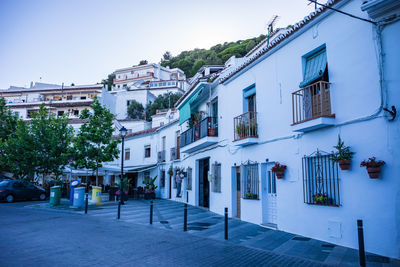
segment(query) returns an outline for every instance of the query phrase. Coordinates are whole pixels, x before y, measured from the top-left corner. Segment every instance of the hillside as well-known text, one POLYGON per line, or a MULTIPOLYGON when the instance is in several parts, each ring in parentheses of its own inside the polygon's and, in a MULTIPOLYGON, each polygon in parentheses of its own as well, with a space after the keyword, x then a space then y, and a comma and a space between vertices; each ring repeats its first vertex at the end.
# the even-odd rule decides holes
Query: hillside
POLYGON ((238 57, 242 57, 255 46, 267 36, 261 34, 259 37, 255 37, 250 39, 243 40, 239 40, 235 42, 227 42, 220 44, 214 46, 209 49, 196 49, 188 51, 183 51, 178 55, 174 57, 167 51, 163 56, 161 64, 163 66, 169 66, 172 68, 179 68, 183 70, 188 78, 193 76, 203 65, 220 65, 224 64, 227 59, 234 55, 238 57))

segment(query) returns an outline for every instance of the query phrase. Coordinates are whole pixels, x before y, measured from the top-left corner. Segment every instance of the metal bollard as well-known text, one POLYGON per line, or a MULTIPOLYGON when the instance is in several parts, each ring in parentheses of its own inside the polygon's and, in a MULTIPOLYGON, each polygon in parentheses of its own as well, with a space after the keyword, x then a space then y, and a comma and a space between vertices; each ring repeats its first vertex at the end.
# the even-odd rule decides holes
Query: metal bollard
POLYGON ((361 220, 357 220, 358 236, 359 254, 360 266, 366 267, 365 256, 364 240, 363 229, 363 221, 361 220))
POLYGON ((228 209, 229 208, 225 207, 225 240, 228 240, 228 209))
POLYGON ((85 193, 86 197, 85 202, 85 214, 89 213, 88 212, 88 193, 85 193))
POLYGON ((150 224, 152 224, 153 220, 153 200, 151 200, 150 205, 150 224))
POLYGON ((119 221, 120 217, 121 203, 122 202, 119 202, 118 205, 118 211, 117 218, 119 221))
POLYGON ((183 231, 185 231, 186 233, 187 229, 187 204, 184 204, 184 220, 183 231))

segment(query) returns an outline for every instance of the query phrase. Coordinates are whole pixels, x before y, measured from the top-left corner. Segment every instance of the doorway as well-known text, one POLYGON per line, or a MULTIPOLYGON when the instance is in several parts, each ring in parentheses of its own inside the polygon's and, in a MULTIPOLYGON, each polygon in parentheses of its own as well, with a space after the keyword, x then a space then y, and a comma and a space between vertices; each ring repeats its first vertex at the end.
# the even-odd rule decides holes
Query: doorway
POLYGON ((199 160, 199 165, 198 163, 199 169, 199 206, 206 207, 204 208, 209 208, 209 183, 208 179, 209 165, 209 158, 205 158, 207 159, 203 159, 199 160))
POLYGON ((236 217, 240 219, 241 215, 241 182, 240 167, 236 167, 236 176, 235 174, 236 180, 236 201, 237 215, 236 217))
POLYGON ((168 194, 169 197, 167 198, 171 199, 172 191, 172 175, 168 174, 169 178, 169 196, 168 194))
POLYGON ((276 177, 275 173, 271 171, 271 166, 265 169, 263 173, 263 184, 262 189, 263 187, 262 202, 262 217, 263 225, 273 228, 277 229, 277 196, 276 181, 276 177))

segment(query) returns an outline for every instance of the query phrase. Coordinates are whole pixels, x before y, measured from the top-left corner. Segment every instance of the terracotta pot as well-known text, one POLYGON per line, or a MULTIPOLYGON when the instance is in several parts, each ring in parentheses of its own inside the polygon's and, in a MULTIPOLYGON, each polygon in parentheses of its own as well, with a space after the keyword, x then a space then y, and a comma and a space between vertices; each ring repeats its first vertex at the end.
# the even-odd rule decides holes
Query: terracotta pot
POLYGON ((208 131, 208 136, 215 136, 216 134, 216 129, 214 128, 209 128, 208 131))
POLYGON ((277 178, 280 179, 282 179, 284 175, 284 171, 276 171, 275 173, 277 178))
POLYGON ((339 166, 341 169, 342 170, 349 170, 350 168, 350 164, 351 160, 349 159, 345 160, 339 160, 338 163, 339 161, 339 166))
POLYGON ((367 170, 370 178, 373 179, 379 178, 380 174, 381 167, 367 167, 367 170))

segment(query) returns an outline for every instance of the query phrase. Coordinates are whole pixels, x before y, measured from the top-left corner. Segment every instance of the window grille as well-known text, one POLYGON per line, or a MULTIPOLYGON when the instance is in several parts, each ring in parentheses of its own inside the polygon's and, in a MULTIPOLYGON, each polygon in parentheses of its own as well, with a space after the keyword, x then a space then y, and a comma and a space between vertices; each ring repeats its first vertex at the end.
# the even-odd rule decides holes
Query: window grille
POLYGON ((242 198, 247 199, 259 199, 259 183, 258 164, 256 163, 248 163, 242 165, 242 175, 243 179, 241 179, 242 181, 242 198))
POLYGON ((189 167, 187 169, 187 190, 192 190, 192 169, 193 168, 189 167))
POLYGON ((212 164, 212 172, 213 176, 212 181, 212 191, 215 192, 220 193, 221 191, 221 163, 214 162, 216 163, 214 164, 212 164))
POLYGON ((160 187, 162 188, 166 187, 165 186, 166 171, 165 170, 161 170, 161 175, 160 173, 161 177, 160 182, 160 187))
POLYGON ((315 155, 304 157, 302 165, 303 171, 303 187, 304 203, 310 204, 332 206, 339 206, 340 202, 338 168, 337 163, 333 159, 333 154, 328 154, 324 155, 318 150, 315 155))

